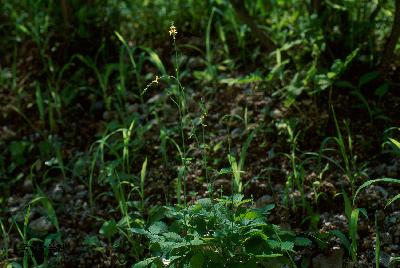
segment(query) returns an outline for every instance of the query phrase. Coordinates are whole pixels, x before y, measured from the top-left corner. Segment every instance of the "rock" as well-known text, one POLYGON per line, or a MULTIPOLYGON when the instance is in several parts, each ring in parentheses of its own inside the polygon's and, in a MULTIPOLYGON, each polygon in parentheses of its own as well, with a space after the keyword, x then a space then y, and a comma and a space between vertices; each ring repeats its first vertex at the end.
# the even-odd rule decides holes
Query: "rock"
POLYGON ((163 95, 161 94, 157 94, 155 95, 149 99, 148 98, 147 104, 151 104, 161 102, 163 97, 163 95))
POLYGON ((23 191, 27 192, 31 192, 33 189, 32 180, 28 179, 25 179, 22 187, 23 191))
POLYGON ((33 221, 29 224, 29 226, 33 232, 43 235, 49 233, 51 230, 52 232, 53 227, 50 221, 47 217, 43 216, 33 221))
POLYGON ((51 199, 55 201, 60 201, 62 199, 63 195, 64 192, 62 187, 60 183, 57 183, 54 188, 51 192, 51 199))
POLYGON ((313 258, 312 262, 313 264, 313 268, 342 268, 343 266, 343 257, 344 253, 343 249, 342 249, 338 247, 334 247, 329 255, 321 254, 320 254, 313 258))
POLYGON ((75 197, 79 200, 81 199, 85 199, 87 195, 87 191, 85 190, 78 192, 75 197))
POLYGON ((392 242, 392 235, 390 233, 386 232, 385 233, 381 233, 380 237, 381 243, 382 244, 391 244, 392 242))
POLYGON ((278 119, 283 117, 282 111, 281 111, 278 109, 274 109, 270 114, 271 117, 275 119, 278 119))
POLYGON ((218 191, 222 188, 223 191, 229 191, 231 188, 231 180, 225 179, 226 178, 222 178, 214 181, 213 185, 214 191, 218 191))
POLYGON ((137 103, 133 104, 130 104, 126 103, 125 108, 127 112, 127 113, 131 114, 132 113, 138 112, 139 108, 139 105, 137 103))

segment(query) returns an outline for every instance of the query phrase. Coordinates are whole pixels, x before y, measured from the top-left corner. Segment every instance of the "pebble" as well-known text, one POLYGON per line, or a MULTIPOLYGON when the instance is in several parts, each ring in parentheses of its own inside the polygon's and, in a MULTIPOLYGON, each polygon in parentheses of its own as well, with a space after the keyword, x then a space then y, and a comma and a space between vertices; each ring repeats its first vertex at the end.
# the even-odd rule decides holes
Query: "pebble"
POLYGON ((60 201, 62 199, 63 195, 64 192, 62 187, 60 183, 57 183, 51 192, 51 199, 55 201, 60 201))
POLYGON ((30 179, 25 179, 23 184, 22 189, 25 192, 31 192, 33 189, 32 180, 30 179))
POLYGON ((274 109, 270 114, 271 117, 275 119, 277 119, 282 118, 283 114, 281 113, 283 112, 278 109, 274 109))
POLYGON ((45 234, 50 233, 48 232, 52 231, 53 227, 50 221, 47 217, 43 216, 32 221, 29 225, 33 232, 44 235, 45 234))
POLYGON ((78 199, 85 199, 87 195, 87 191, 85 190, 78 192, 75 197, 78 199))
POLYGON ((386 232, 385 233, 381 233, 380 235, 380 239, 382 244, 391 244, 392 242, 392 235, 391 237, 390 233, 386 232))

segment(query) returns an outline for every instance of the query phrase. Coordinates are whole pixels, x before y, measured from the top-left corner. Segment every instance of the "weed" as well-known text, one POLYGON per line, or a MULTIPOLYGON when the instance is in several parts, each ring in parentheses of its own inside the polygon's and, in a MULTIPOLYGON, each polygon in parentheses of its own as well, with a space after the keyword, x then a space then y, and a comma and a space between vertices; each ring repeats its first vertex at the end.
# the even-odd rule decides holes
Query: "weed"
POLYGON ((265 215, 269 214, 274 206, 268 206, 261 209, 252 209, 245 206, 252 200, 244 200, 242 195, 236 195, 232 197, 222 198, 215 203, 210 199, 200 199, 194 204, 186 208, 168 208, 165 217, 173 221, 169 227, 161 220, 144 229, 132 228, 131 232, 145 236, 150 240, 150 248, 155 256, 138 263, 135 267, 146 267, 152 265, 171 265, 180 266, 189 265, 197 267, 211 267, 217 265, 224 265, 233 266, 243 264, 254 266, 261 265, 266 268, 279 263, 292 264, 290 255, 296 246, 309 246, 312 241, 303 237, 296 237, 293 233, 282 230, 277 226, 265 222, 265 215))

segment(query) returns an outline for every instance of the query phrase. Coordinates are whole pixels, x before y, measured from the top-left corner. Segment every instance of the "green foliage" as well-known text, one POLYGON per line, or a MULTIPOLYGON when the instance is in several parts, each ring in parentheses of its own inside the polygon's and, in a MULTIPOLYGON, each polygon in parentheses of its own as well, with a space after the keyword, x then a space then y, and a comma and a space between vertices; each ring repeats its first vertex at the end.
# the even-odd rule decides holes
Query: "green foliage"
MULTIPOLYGON (((381 160, 368 152, 359 154, 359 131, 350 131, 350 120, 363 118, 351 126, 387 128, 398 112, 384 109, 384 100, 391 104, 397 82, 392 68, 380 68, 389 33, 398 31, 393 20, 397 2, 382 0, 367 1, 225 0, 196 1, 192 0, 97 0, 85 1, 3 0, 0 9, 0 98, 5 101, 1 105, 0 158, 1 213, 8 210, 7 198, 29 193, 29 179, 35 186, 36 196, 25 208, 23 221, 0 219, 1 234, 5 249, 0 255, 8 260, 15 231, 23 242, 48 244, 53 240, 61 240, 61 227, 57 217, 55 203, 40 189, 59 181, 87 186, 90 211, 94 217, 103 197, 113 196, 114 200, 107 209, 107 217, 99 219, 99 236, 89 235, 83 244, 90 248, 113 257, 112 242, 127 242, 130 261, 142 260, 135 267, 211 267, 280 267, 295 266, 292 257, 299 247, 308 247, 311 241, 265 221, 273 206, 256 209, 241 195, 264 194, 264 187, 253 192, 253 185, 285 184, 285 193, 274 193, 274 200, 283 200, 296 217, 304 216, 300 223, 311 222, 311 230, 317 230, 323 208, 319 197, 329 198, 325 181, 332 177, 348 180, 351 190, 342 190, 345 215, 349 224, 349 232, 333 231, 347 250, 353 261, 357 261, 360 247, 357 235, 360 213, 366 215, 366 210, 357 207, 357 197, 369 186, 380 183, 398 185, 399 178, 364 179, 367 169, 360 161, 381 160), (57 233, 31 237, 29 222, 37 203, 57 233), (319 132, 330 127, 308 117, 322 114, 332 107, 352 116, 339 119, 334 110, 332 116, 335 136, 319 132), (219 193, 213 191, 215 177, 232 174, 232 196, 215 200, 219 193), (315 137, 323 139, 319 151, 301 154, 300 147, 313 146, 308 133, 318 133, 315 137), (281 132, 274 133, 273 124, 286 130, 282 141, 281 132), (339 103, 350 95, 349 110, 339 103), (168 29, 177 26, 179 34, 168 36, 168 29), (276 116, 271 110, 276 108, 285 112, 276 116), (361 114, 354 115, 354 108, 361 108, 361 114), (300 120, 286 120, 287 114, 300 120), (162 208, 155 202, 170 205, 162 208), (201 196, 210 198, 192 201, 201 196), (227 130, 217 129, 226 124, 227 130), (301 202, 295 197, 300 192, 301 202)), ((400 144, 393 127, 383 134, 383 153, 400 157, 400 144)), ((21 259, 23 266, 41 266, 29 251, 21 259)), ((386 212, 400 199, 400 193, 386 201, 386 212)), ((379 266, 380 242, 376 239, 376 266, 379 266)), ((394 46, 392 53, 394 63, 399 46, 394 46)), ((327 237, 314 232, 323 244, 327 237)), ((14 261, 6 265, 18 267, 22 266, 14 261)))
POLYGON ((265 222, 265 218, 275 206, 271 205, 258 209, 249 207, 251 200, 243 199, 243 195, 236 195, 220 199, 216 203, 211 199, 200 199, 194 204, 186 208, 172 207, 168 208, 165 221, 157 221, 145 229, 131 228, 131 232, 146 236, 149 240, 149 248, 154 256, 136 265, 148 265, 157 261, 157 265, 169 263, 173 267, 181 267, 189 264, 195 267, 211 267, 218 265, 233 267, 246 265, 268 267, 278 264, 290 264, 290 256, 294 251, 296 246, 310 246, 312 241, 303 237, 296 237, 294 233, 281 230, 278 226, 265 222), (168 226, 165 222, 169 222, 168 226))

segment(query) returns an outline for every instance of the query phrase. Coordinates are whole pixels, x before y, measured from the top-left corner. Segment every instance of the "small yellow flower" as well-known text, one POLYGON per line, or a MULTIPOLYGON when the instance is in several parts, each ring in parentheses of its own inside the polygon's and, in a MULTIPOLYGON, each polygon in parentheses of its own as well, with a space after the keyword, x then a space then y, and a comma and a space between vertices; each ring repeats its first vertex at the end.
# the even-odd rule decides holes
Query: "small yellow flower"
POLYGON ((175 27, 173 23, 172 23, 169 29, 169 33, 171 37, 172 36, 174 40, 176 36, 178 32, 177 33, 177 28, 175 27))
POLYGON ((151 82, 157 84, 159 83, 159 81, 160 77, 156 75, 155 79, 151 82))

